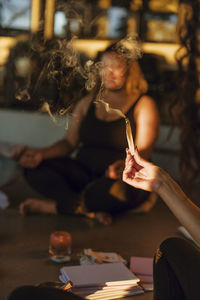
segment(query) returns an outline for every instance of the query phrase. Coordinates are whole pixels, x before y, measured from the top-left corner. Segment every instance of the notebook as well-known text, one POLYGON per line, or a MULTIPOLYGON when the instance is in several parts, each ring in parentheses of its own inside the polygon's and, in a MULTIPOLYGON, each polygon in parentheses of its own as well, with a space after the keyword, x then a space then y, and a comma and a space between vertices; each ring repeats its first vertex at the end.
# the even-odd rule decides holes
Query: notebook
POLYGON ((74 266, 69 266, 61 268, 61 273, 62 277, 72 281, 75 287, 94 286, 104 286, 119 285, 120 283, 127 284, 134 284, 138 282, 139 278, 128 269, 124 264, 120 262, 121 263, 108 263, 88 265, 74 266))
POLYGON ((134 295, 144 293, 143 289, 138 285, 139 279, 136 275, 131 272, 122 262, 117 263, 108 263, 88 265, 72 266, 68 266, 61 268, 61 274, 59 278, 64 283, 70 280, 73 282, 73 286, 72 291, 76 294, 86 299, 97 300, 104 300, 115 299, 134 295))
POLYGON ((153 258, 143 257, 138 257, 132 256, 130 259, 130 270, 140 279, 140 283, 142 287, 143 287, 145 291, 152 291, 153 289, 153 258))

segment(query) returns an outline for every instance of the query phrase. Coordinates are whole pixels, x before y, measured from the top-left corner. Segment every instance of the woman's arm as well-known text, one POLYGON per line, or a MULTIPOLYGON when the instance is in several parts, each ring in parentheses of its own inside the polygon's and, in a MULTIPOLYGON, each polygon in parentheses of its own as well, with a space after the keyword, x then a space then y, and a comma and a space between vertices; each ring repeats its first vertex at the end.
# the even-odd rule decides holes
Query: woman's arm
POLYGON ((89 105, 91 102, 91 97, 88 96, 82 99, 76 106, 72 115, 72 118, 69 129, 68 128, 67 133, 63 139, 59 141, 48 147, 40 149, 30 149, 26 150, 20 158, 19 163, 24 167, 36 168, 44 159, 49 159, 59 157, 63 157, 71 153, 75 148, 78 144, 79 140, 79 131, 82 120, 87 112, 89 105))
POLYGON ((140 100, 136 106, 134 112, 134 117, 136 124, 135 142, 142 157, 148 160, 151 156, 153 148, 158 136, 160 127, 160 123, 159 114, 156 105, 154 101, 150 96, 144 95, 140 100))
POLYGON ((184 193, 178 184, 165 172, 161 169, 159 169, 158 175, 160 178, 161 183, 158 193, 160 197, 161 197, 170 209, 180 222, 189 232, 200 245, 200 208, 195 205, 184 193))
POLYGON ((89 105, 91 102, 91 98, 89 97, 85 97, 77 104, 72 114, 72 117, 69 128, 67 129, 67 133, 64 138, 51 146, 42 149, 44 159, 48 158, 61 157, 65 156, 69 154, 75 149, 79 142, 79 131, 81 124, 82 121, 84 117, 87 112, 89 105))
POLYGON ((123 180, 127 183, 137 188, 156 192, 163 200, 172 212, 177 218, 180 222, 186 228, 196 241, 200 244, 200 208, 195 205, 184 193, 180 187, 169 175, 169 174, 162 169, 142 159, 136 149, 133 157, 128 150, 125 166, 123 174, 123 180))

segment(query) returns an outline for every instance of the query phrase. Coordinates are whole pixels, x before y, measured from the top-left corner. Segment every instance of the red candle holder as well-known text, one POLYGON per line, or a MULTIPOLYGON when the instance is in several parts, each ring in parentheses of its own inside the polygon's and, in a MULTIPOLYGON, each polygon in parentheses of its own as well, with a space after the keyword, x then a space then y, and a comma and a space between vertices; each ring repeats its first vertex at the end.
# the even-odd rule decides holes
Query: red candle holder
POLYGON ((70 261, 71 257, 71 235, 67 232, 62 231, 59 231, 51 233, 49 243, 49 252, 51 259, 52 260, 56 262, 63 262, 70 261))

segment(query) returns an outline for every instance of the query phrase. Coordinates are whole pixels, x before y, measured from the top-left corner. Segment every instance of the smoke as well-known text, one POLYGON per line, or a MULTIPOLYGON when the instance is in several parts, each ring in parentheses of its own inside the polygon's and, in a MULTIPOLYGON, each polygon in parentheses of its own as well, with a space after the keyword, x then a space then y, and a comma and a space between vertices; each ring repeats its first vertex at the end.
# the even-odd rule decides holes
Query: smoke
MULTIPOLYGON (((68 115, 72 112, 73 108, 82 97, 96 88, 98 89, 96 101, 100 101, 105 103, 104 85, 99 82, 99 70, 102 66, 101 62, 97 62, 87 57, 82 53, 78 52, 74 47, 74 43, 78 37, 72 31, 70 37, 68 33, 67 39, 54 39, 47 41, 43 40, 39 31, 38 35, 31 37, 27 44, 26 54, 30 60, 31 69, 29 73, 26 77, 26 83, 17 88, 15 95, 17 100, 32 104, 36 104, 38 110, 48 112, 53 121, 57 123, 55 115, 59 115, 64 116, 68 115)), ((79 27, 79 31, 87 35, 99 17, 98 15, 94 15, 93 19, 89 18, 87 13, 90 8, 88 5, 88 11, 85 7, 85 1, 72 1, 74 0, 57 5, 56 10, 64 12, 69 24, 71 20, 76 20, 79 27)), ((143 54, 136 36, 130 35, 116 43, 116 51, 128 60, 138 59, 143 54)))
POLYGON ((57 121, 55 117, 52 113, 49 105, 47 102, 44 102, 44 103, 40 109, 41 112, 48 112, 49 116, 50 116, 54 123, 57 123, 57 121))
POLYGON ((97 105, 101 103, 104 105, 106 112, 110 114, 114 114, 119 116, 123 118, 124 118, 125 122, 126 130, 126 134, 128 145, 132 155, 134 155, 135 148, 134 145, 133 136, 131 127, 129 119, 127 118, 125 114, 123 114, 121 110, 117 109, 114 109, 110 107, 109 103, 108 103, 103 100, 104 98, 104 90, 102 86, 101 86, 100 90, 97 96, 96 103, 97 105))
MULTIPOLYGON (((35 98, 39 99, 39 105, 43 107, 43 102, 48 103, 52 111, 50 115, 52 119, 54 113, 62 115, 69 114, 72 110, 74 106, 85 94, 91 92, 97 85, 99 80, 99 69, 103 67, 100 61, 96 62, 91 59, 81 58, 81 54, 74 48, 74 42, 78 37, 73 37, 70 41, 65 40, 47 41, 44 45, 38 44, 38 48, 35 44, 31 45, 31 54, 30 59, 35 63, 36 67, 35 74, 30 72, 27 77, 26 86, 18 90, 16 94, 16 99, 20 101, 34 101, 35 98), (52 96, 55 91, 51 92, 51 90, 56 89, 57 95, 52 96)), ((128 60, 132 60, 141 57, 142 53, 136 38, 128 36, 116 43, 116 51, 128 60)), ((96 101, 103 101, 104 97, 104 88, 101 82, 96 101)))
POLYGON ((39 110, 39 112, 47 112, 53 122, 58 126, 63 126, 63 122, 65 122, 65 129, 67 130, 69 126, 70 121, 68 117, 67 118, 69 111, 70 108, 65 109, 61 109, 57 115, 52 113, 50 106, 47 102, 44 102, 39 110), (66 118, 60 118, 64 116, 66 118))
POLYGON ((136 60, 142 57, 142 51, 139 43, 137 39, 137 35, 132 35, 134 36, 129 35, 128 36, 123 39, 122 39, 118 42, 116 47, 117 47, 118 52, 122 55, 127 59, 132 60, 136 60))
POLYGON ((30 100, 31 98, 31 97, 29 93, 27 87, 26 89, 20 90, 16 95, 16 99, 20 101, 24 101, 25 102, 30 100))
POLYGON ((127 119, 126 115, 122 113, 122 111, 118 109, 111 108, 109 104, 110 103, 108 103, 104 100, 105 98, 105 90, 103 86, 102 84, 97 95, 95 102, 97 105, 101 103, 104 106, 107 113, 111 113, 119 116, 125 119, 127 119))

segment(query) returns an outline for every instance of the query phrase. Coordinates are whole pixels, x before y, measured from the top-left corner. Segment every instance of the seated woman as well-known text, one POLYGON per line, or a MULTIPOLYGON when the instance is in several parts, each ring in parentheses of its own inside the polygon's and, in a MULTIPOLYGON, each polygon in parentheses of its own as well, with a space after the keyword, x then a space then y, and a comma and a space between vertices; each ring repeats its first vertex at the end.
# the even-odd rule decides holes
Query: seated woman
MULTIPOLYGON (((169 238, 162 243, 156 253, 154 259, 154 300, 184 300, 199 299, 199 280, 200 258, 200 251, 190 243, 180 238, 169 238)), ((177 218, 190 233, 195 240, 200 244, 200 208, 195 205, 184 193, 180 187, 165 171, 142 158, 139 154, 137 149, 136 149, 133 157, 127 149, 127 155, 124 172, 123 173, 123 180, 135 188, 156 192, 163 200, 177 218)))
POLYGON ((64 214, 79 213, 98 218, 101 223, 108 224, 112 221, 110 215, 138 207, 141 203, 145 202, 149 193, 132 188, 121 180, 125 156, 124 150, 127 146, 125 126, 125 120, 122 114, 127 117, 130 121, 135 140, 142 156, 146 159, 150 159, 153 147, 159 132, 159 115, 154 100, 146 94, 147 84, 136 60, 125 56, 118 45, 114 44, 99 54, 100 65, 99 70, 99 78, 95 90, 81 100, 74 109, 70 126, 65 137, 50 147, 39 149, 26 149, 19 162, 25 169, 25 177, 32 187, 49 200, 28 199, 20 205, 20 213, 24 215, 31 213, 56 214, 64 214), (71 154, 76 149, 76 156, 72 159, 71 154), (108 105, 112 108, 109 112, 108 105), (115 110, 120 110, 119 115, 115 110))

